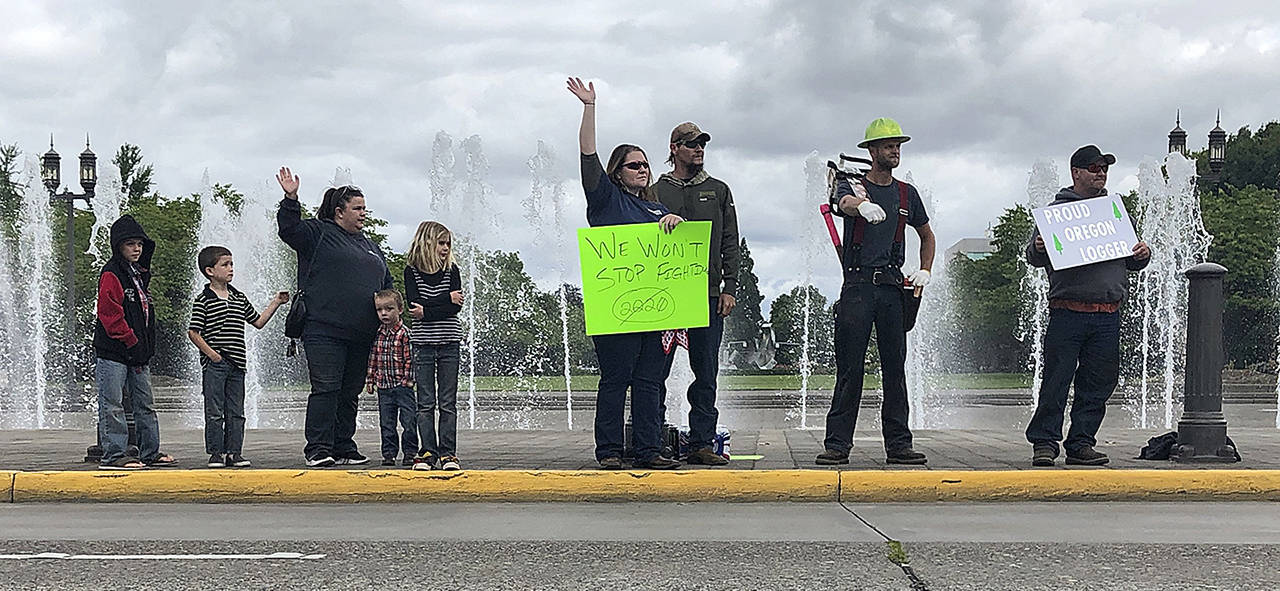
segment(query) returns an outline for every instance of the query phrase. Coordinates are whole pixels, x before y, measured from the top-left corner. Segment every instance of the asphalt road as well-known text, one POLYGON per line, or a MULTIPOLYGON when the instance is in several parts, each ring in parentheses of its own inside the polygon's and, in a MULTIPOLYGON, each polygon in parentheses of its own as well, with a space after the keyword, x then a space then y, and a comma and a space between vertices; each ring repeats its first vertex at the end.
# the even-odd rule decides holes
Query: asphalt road
POLYGON ((1264 503, 1079 503, 880 505, 800 504, 632 504, 228 505, 0 505, 0 589, 366 589, 389 588, 526 589, 981 589, 1280 589, 1280 506, 1264 503))

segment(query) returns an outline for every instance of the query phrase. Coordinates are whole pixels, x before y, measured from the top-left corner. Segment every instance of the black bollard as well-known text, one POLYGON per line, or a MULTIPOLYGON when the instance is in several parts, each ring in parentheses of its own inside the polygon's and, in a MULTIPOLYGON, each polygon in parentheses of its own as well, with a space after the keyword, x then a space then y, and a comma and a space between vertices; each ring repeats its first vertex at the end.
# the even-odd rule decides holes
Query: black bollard
POLYGON ((1222 374, 1225 364, 1223 337, 1223 279, 1228 269, 1214 263, 1201 263, 1184 272, 1189 280, 1188 314, 1184 392, 1184 412, 1178 424, 1178 445, 1171 458, 1177 462, 1199 463, 1235 462, 1235 450, 1226 443, 1227 422, 1222 411, 1222 374))

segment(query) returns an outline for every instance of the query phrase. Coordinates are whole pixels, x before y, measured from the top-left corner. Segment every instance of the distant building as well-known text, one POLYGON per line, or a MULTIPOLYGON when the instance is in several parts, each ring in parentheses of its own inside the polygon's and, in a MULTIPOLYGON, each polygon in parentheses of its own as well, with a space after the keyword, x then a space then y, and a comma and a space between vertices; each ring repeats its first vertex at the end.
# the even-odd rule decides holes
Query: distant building
POLYGON ((963 255, 971 260, 977 261, 986 258, 992 254, 995 249, 990 238, 964 238, 958 241, 946 250, 944 254, 946 262, 952 260, 958 255, 963 255))

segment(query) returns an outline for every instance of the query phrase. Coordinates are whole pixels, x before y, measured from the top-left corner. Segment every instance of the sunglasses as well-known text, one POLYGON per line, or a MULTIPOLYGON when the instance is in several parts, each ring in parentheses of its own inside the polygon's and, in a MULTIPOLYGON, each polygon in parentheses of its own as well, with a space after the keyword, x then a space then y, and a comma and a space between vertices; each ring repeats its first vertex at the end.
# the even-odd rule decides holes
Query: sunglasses
POLYGON ((649 169, 649 164, 644 161, 633 161, 635 162, 630 162, 623 165, 626 168, 634 171, 645 170, 649 169))
POLYGON ((697 140, 699 141, 689 141, 681 142, 681 144, 691 149, 701 149, 705 148, 707 141, 697 140))
POLYGON ((354 195, 363 196, 363 192, 358 186, 352 185, 345 185, 337 188, 337 192, 335 194, 335 199, 340 200, 348 194, 354 195))
POLYGON ((1091 164, 1086 167, 1076 167, 1088 171, 1089 173, 1096 174, 1100 172, 1107 172, 1109 165, 1094 163, 1096 164, 1091 164))

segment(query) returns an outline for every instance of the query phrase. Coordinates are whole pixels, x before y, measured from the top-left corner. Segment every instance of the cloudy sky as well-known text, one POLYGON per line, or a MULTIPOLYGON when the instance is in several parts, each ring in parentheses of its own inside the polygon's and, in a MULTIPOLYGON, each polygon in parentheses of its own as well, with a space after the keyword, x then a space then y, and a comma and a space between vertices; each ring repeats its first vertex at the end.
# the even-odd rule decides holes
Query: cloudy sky
MULTIPOLYGON (((692 119, 715 137, 708 149, 708 170, 734 190, 742 232, 753 248, 762 289, 769 298, 811 276, 831 296, 838 287, 833 254, 800 246, 806 237, 822 240, 822 223, 805 199, 804 160, 815 149, 823 158, 854 151, 869 119, 894 116, 914 139, 903 147, 903 168, 936 201, 931 214, 941 251, 964 236, 980 236, 1004 208, 1025 200, 1028 173, 1036 159, 1053 158, 1063 180, 1073 148, 1092 142, 1117 155, 1111 188, 1133 189, 1140 160, 1162 156, 1177 108, 1193 149, 1201 148, 1219 107, 1227 131, 1280 119, 1280 4, 1272 2, 1081 1, 819 2, 722 1, 621 3, 588 1, 474 2, 5 2, 0 27, 0 140, 41 154, 52 131, 66 162, 73 160, 87 131, 104 162, 124 142, 138 144, 154 167, 162 194, 198 192, 202 174, 272 200, 271 174, 284 163, 302 175, 304 199, 314 205, 337 167, 348 167, 378 216, 391 220, 393 247, 404 249, 417 222, 431 216, 429 179, 434 139, 441 130, 456 140, 478 135, 488 164, 489 205, 503 230, 481 233, 493 248, 521 249, 534 276, 553 282, 556 253, 540 250, 520 206, 532 190, 528 161, 542 139, 555 153, 567 200, 565 233, 586 223, 575 158, 580 105, 564 88, 569 74, 595 81, 599 92, 600 146, 638 142, 660 163, 673 125, 692 119)), ((445 218, 444 224, 464 228, 473 220, 445 218)))

